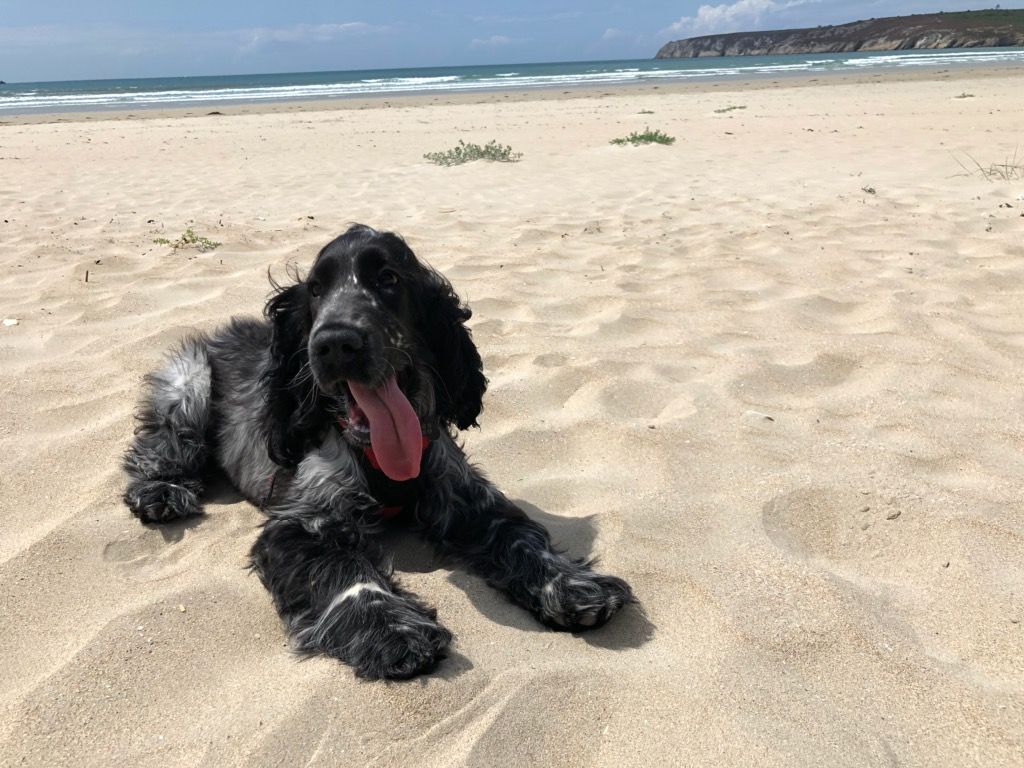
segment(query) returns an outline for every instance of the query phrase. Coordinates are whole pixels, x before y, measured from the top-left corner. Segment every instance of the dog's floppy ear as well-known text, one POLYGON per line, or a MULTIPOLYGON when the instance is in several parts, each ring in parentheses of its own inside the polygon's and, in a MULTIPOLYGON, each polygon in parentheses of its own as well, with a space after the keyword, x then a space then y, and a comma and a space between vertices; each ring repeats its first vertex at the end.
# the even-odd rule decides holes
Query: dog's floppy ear
POLYGON ((439 378, 436 399, 437 414, 442 421, 454 424, 461 430, 477 425, 477 419, 483 407, 482 400, 488 383, 483 373, 482 360, 465 323, 471 316, 471 309, 461 304, 450 283, 440 274, 428 268, 423 334, 434 359, 434 369, 439 378))
POLYGON ((315 417, 319 410, 319 397, 308 370, 308 353, 307 348, 311 319, 307 285, 301 281, 287 287, 282 287, 271 281, 276 291, 266 304, 265 313, 271 324, 270 362, 264 374, 268 398, 268 452, 273 461, 287 467, 296 467, 306 451, 308 435, 317 428, 315 417))

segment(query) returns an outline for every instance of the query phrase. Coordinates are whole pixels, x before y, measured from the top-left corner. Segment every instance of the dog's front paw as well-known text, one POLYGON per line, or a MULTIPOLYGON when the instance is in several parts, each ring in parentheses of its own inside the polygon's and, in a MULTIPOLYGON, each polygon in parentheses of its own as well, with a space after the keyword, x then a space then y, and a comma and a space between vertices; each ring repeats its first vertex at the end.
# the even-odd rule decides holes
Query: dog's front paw
POLYGON ((353 660, 352 665, 357 676, 368 679, 407 679, 432 671, 445 656, 452 639, 450 631, 434 621, 424 621, 416 624, 392 623, 374 638, 370 647, 353 660))
POLYGON ((413 595, 384 591, 374 585, 355 592, 347 604, 333 603, 317 622, 295 633, 295 639, 299 651, 323 653, 339 659, 350 665, 358 677, 369 679, 407 679, 430 671, 445 657, 445 653, 453 638, 451 632, 436 622, 436 611, 422 604, 413 595))
POLYGON ((202 514, 202 506, 199 498, 200 486, 197 481, 185 480, 175 483, 158 480, 135 480, 130 483, 124 494, 123 499, 133 514, 145 523, 164 523, 202 514))
POLYGON ((634 602, 632 591, 628 584, 620 578, 595 573, 588 570, 575 573, 559 573, 550 579, 541 589, 538 617, 542 622, 556 629, 568 631, 580 631, 595 628, 604 624, 624 605, 634 602))

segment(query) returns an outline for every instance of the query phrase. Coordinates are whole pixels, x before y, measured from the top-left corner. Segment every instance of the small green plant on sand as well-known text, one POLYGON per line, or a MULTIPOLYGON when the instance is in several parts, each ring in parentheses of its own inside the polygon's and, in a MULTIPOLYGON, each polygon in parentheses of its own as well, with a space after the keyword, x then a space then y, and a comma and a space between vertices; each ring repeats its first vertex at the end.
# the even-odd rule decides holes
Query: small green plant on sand
POLYGON ((675 138, 666 134, 658 129, 652 131, 648 126, 641 134, 635 131, 624 137, 613 139, 609 142, 614 145, 622 145, 629 144, 636 145, 657 143, 659 144, 670 145, 675 142, 675 138))
POLYGON ((1008 157, 1001 163, 993 163, 985 167, 971 155, 967 154, 970 165, 954 155, 955 159, 966 172, 971 175, 977 174, 988 181, 993 183, 997 181, 1019 181, 1024 180, 1024 158, 1019 157, 1019 149, 1015 149, 1012 157, 1008 157))
POLYGON ((428 153, 424 154, 424 158, 433 163, 444 166, 453 166, 481 159, 497 162, 518 162, 522 157, 522 153, 512 151, 510 146, 499 144, 493 140, 482 146, 478 144, 467 143, 459 139, 458 146, 446 151, 428 153))
POLYGON ((222 244, 202 236, 197 235, 191 227, 188 227, 177 240, 172 241, 166 238, 157 238, 152 242, 162 245, 170 245, 175 252, 180 249, 193 248, 200 252, 205 252, 213 250, 222 244))
POLYGON ((745 105, 738 105, 734 106, 730 106, 714 110, 715 113, 719 114, 726 113, 737 110, 743 110, 747 108, 745 105))

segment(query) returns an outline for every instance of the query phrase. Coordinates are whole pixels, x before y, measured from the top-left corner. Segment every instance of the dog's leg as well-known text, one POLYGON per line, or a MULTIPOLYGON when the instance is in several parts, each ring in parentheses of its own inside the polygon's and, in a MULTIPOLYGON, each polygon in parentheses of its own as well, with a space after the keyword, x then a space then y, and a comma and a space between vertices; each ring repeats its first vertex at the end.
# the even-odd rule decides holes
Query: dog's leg
POLYGON ((353 667, 356 676, 373 679, 405 679, 431 670, 442 657, 453 636, 436 621, 436 612, 399 587, 374 563, 360 544, 359 528, 339 517, 323 520, 312 531, 302 519, 291 517, 274 517, 266 524, 251 551, 251 565, 272 596, 278 612, 288 631, 293 648, 301 653, 320 653, 339 659, 353 667))
POLYGON ((514 505, 467 462, 462 452, 450 438, 443 437, 431 446, 425 469, 428 475, 427 492, 417 512, 420 523, 442 551, 460 558, 495 587, 529 610, 543 623, 556 629, 578 631, 602 625, 623 606, 635 601, 629 585, 621 579, 595 572, 587 561, 571 559, 553 549, 548 531, 514 505))
POLYGON ((304 459, 283 498, 268 511, 271 516, 250 552, 251 565, 271 595, 296 651, 329 655, 351 665, 358 677, 404 679, 431 670, 442 657, 453 636, 436 621, 436 612, 411 594, 401 589, 378 563, 360 525, 361 508, 376 508, 376 502, 365 494, 365 481, 349 449, 335 437, 329 437, 321 448, 304 459))
POLYGON ((132 512, 144 522, 165 522, 203 513, 199 497, 202 490, 201 475, 207 454, 205 438, 210 416, 211 370, 204 341, 193 338, 170 357, 164 368, 148 377, 149 396, 137 415, 136 438, 124 458, 123 466, 130 479, 123 497, 132 512))

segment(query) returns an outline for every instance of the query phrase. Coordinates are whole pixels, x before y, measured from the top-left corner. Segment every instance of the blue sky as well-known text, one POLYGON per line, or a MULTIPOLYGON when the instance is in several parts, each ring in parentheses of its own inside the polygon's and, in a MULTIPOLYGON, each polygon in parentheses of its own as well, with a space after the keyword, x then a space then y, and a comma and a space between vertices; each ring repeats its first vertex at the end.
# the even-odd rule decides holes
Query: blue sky
MULTIPOLYGON (((517 2, 439 2, 407 0, 396 2, 330 2, 326 0, 131 0, 0 0, 0 80, 19 81, 276 72, 602 59, 650 58, 665 41, 699 34, 819 25, 880 16, 986 7, 994 3, 946 1, 816 0, 729 0, 706 2, 602 2, 521 0, 517 2)), ((1004 8, 1024 8, 1024 2, 1002 2, 1004 8)))

